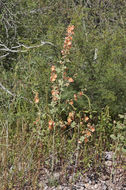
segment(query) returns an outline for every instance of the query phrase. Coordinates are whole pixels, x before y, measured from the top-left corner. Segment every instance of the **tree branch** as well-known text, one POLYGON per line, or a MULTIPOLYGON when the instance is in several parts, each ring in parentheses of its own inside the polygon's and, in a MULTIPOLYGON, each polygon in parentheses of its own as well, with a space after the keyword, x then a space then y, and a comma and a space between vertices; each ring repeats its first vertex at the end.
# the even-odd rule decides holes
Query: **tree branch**
POLYGON ((16 96, 16 95, 12 93, 0 83, 0 88, 2 89, 9 94, 14 97, 16 96))
MULTIPOLYGON (((6 88, 1 84, 1 81, 0 84, 0 88, 6 92, 8 94, 14 97, 17 97, 17 95, 13 93, 6 88)), ((26 98, 22 96, 20 97, 25 100, 26 100, 31 103, 33 103, 33 102, 26 98)))
POLYGON ((0 55, 0 59, 4 58, 10 54, 8 53, 6 54, 5 54, 1 56, 0 55))
POLYGON ((11 52, 12 53, 16 53, 20 52, 23 53, 28 51, 29 49, 38 48, 44 45, 50 45, 55 47, 55 45, 50 42, 43 42, 42 40, 41 44, 37 45, 29 46, 23 45, 25 44, 20 44, 17 46, 12 47, 11 49, 9 48, 4 44, 0 44, 1 47, 4 47, 0 49, 0 51, 11 52), (22 47, 26 49, 27 50, 20 50, 17 48, 22 48, 22 47))

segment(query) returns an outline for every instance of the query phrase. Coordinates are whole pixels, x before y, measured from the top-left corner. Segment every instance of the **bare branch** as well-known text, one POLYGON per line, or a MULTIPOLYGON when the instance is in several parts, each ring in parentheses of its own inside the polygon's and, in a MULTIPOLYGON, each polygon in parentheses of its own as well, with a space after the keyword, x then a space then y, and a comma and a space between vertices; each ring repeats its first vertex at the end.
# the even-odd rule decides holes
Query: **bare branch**
POLYGON ((8 53, 6 54, 5 54, 1 56, 0 55, 0 59, 4 58, 10 54, 8 53))
POLYGON ((29 49, 38 48, 44 45, 50 45, 55 47, 55 45, 50 42, 41 42, 41 44, 37 45, 29 46, 23 45, 25 44, 20 44, 17 46, 10 48, 12 49, 8 48, 5 44, 0 44, 1 47, 4 47, 0 49, 0 51, 10 52, 15 53, 19 52, 23 53, 28 51, 29 49), (20 50, 16 48, 21 48, 22 47, 26 49, 27 50, 20 50))
MULTIPOLYGON (((2 19, 0 19, 5 31, 6 36, 5 41, 5 42, 0 41, 0 59, 2 59, 6 57, 8 55, 12 53, 25 53, 29 50, 34 48, 38 48, 44 45, 50 45, 55 47, 56 48, 51 42, 38 42, 41 43, 37 45, 37 44, 29 46, 25 45, 26 44, 21 44, 17 41, 18 42, 14 41, 17 39, 17 23, 18 18, 17 14, 19 14, 19 12, 13 13, 13 7, 15 7, 14 3, 7 3, 1 0, 0 0, 0 4, 1 2, 3 8, 1 14, 2 12, 1 18, 2 19), (11 38, 12 36, 13 33, 13 39, 11 38), (12 41, 9 40, 12 39, 12 41), (17 45, 12 45, 15 44, 17 45)), ((43 12, 43 7, 41 11, 41 9, 36 9, 35 12, 43 12)), ((48 8, 50 7, 46 7, 45 10, 48 8)))
MULTIPOLYGON (((14 97, 19 97, 17 95, 13 93, 9 90, 6 88, 0 83, 0 88, 10 95, 14 97)), ((21 98, 31 103, 33 103, 33 102, 26 98, 22 96, 19 98, 21 98)))
POLYGON ((0 83, 0 88, 2 89, 9 94, 14 97, 16 95, 12 93, 0 83))

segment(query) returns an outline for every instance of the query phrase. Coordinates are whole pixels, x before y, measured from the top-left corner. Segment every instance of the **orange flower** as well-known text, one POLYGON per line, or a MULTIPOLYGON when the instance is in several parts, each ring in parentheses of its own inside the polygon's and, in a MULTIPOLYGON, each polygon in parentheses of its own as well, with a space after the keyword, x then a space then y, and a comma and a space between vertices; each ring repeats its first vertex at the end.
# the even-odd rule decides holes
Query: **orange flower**
POLYGON ((69 41, 72 41, 72 36, 69 36, 65 37, 65 39, 64 44, 68 44, 69 41))
POLYGON ((48 125, 49 123, 49 128, 50 130, 53 129, 54 125, 55 124, 53 120, 49 120, 48 125))
POLYGON ((74 100, 77 101, 77 94, 74 94, 74 100))
POLYGON ((69 112, 69 117, 73 117, 74 116, 74 112, 69 112))
POLYGON ((94 132, 95 130, 96 129, 92 126, 89 127, 91 132, 94 132))
POLYGON ((72 40, 72 36, 69 36, 69 40, 73 41, 72 40))
POLYGON ((69 85, 69 83, 67 83, 64 85, 68 87, 69 85))
POLYGON ((70 42, 69 40, 67 43, 68 46, 71 46, 72 44, 71 40, 70 42))
POLYGON ((79 144, 83 144, 82 143, 79 139, 78 142, 79 144))
POLYGON ((79 96, 82 96, 83 94, 83 92, 79 92, 79 96))
POLYGON ((49 124, 49 129, 52 130, 54 128, 50 125, 49 124))
POLYGON ((51 67, 51 71, 54 72, 56 68, 54 65, 51 67))
POLYGON ((69 112, 69 116, 73 121, 74 119, 74 112, 69 112))
POLYGON ((58 90, 52 90, 51 92, 54 97, 56 95, 60 93, 59 92, 58 90))
POLYGON ((68 117, 67 119, 68 125, 70 125, 72 121, 71 118, 68 117))
POLYGON ((40 102, 39 101, 38 92, 36 92, 34 99, 34 101, 36 104, 40 102))
POLYGON ((86 131, 86 135, 87 137, 91 136, 91 132, 90 131, 86 131))
POLYGON ((86 136, 84 140, 85 142, 86 143, 89 141, 87 137, 86 136))
POLYGON ((85 134, 85 131, 82 131, 82 134, 85 134))
POLYGON ((89 119, 86 115, 84 119, 85 121, 86 123, 89 119))
POLYGON ((54 95, 52 99, 54 100, 52 101, 57 101, 59 99, 55 96, 54 95))
POLYGON ((74 34, 73 29, 74 31, 74 25, 70 25, 72 26, 68 26, 67 31, 67 36, 65 38, 63 49, 61 52, 63 56, 64 55, 69 54, 69 51, 72 45, 72 36, 70 36, 74 34))
POLYGON ((71 83, 75 81, 73 79, 69 77, 68 80, 70 83, 71 83))
POLYGON ((75 25, 70 25, 72 26, 68 26, 67 31, 68 34, 73 34, 74 26, 75 25))
POLYGON ((69 103, 71 105, 73 105, 73 100, 70 100, 69 103))
POLYGON ((35 125, 37 125, 40 120, 41 119, 35 119, 37 120, 32 123, 35 125))
POLYGON ((57 76, 57 74, 53 73, 51 73, 51 77, 50 78, 51 82, 54 82, 56 80, 57 76))
POLYGON ((66 129, 66 128, 65 124, 63 127, 62 125, 62 129, 66 129))
POLYGON ((48 124, 50 125, 54 125, 54 121, 53 120, 49 120, 48 124))

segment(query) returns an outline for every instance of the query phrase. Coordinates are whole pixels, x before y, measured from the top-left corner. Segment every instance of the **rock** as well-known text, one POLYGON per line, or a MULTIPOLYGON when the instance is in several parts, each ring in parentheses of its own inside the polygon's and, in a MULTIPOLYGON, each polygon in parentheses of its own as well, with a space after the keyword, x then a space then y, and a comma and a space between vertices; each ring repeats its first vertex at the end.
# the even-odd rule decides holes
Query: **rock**
POLYGON ((87 177, 85 177, 84 180, 85 183, 88 183, 89 182, 89 178, 87 177))
POLYGON ((63 186, 59 185, 57 188, 57 190, 63 190, 63 186))
POLYGON ((114 154, 111 150, 110 152, 105 152, 105 159, 107 160, 111 160, 112 161, 114 154))
POLYGON ((88 190, 90 187, 91 187, 89 183, 86 183, 85 186, 88 190))
POLYGON ((108 190, 108 188, 106 184, 102 184, 102 190, 108 190))
POLYGON ((112 165, 112 161, 109 161, 109 160, 105 162, 105 164, 107 167, 111 167, 112 165))
POLYGON ((93 180, 91 184, 94 185, 97 183, 93 180))
POLYGON ((70 185, 73 181, 73 176, 69 176, 69 183, 70 185))
POLYGON ((68 187, 66 187, 62 190, 70 190, 70 188, 68 187))
MULTIPOLYGON (((43 190, 48 190, 48 186, 44 187, 44 189, 43 190)), ((41 190, 42 190, 42 189, 41 190)))
POLYGON ((94 187, 96 190, 98 188, 98 184, 95 184, 94 187))
POLYGON ((87 182, 90 184, 92 184, 92 181, 90 180, 87 182))
POLYGON ((47 184, 42 182, 44 181, 40 181, 38 185, 40 189, 40 190, 44 190, 42 189, 46 190, 48 186, 46 185, 47 184))
POLYGON ((106 175, 104 175, 103 177, 102 175, 102 180, 106 181, 107 179, 108 181, 110 177, 106 175))
POLYGON ((76 185, 74 185, 75 189, 78 190, 84 190, 85 186, 84 184, 80 183, 76 183, 76 185))
POLYGON ((55 172, 53 175, 53 176, 55 179, 55 180, 59 181, 60 177, 60 173, 59 172, 55 172))

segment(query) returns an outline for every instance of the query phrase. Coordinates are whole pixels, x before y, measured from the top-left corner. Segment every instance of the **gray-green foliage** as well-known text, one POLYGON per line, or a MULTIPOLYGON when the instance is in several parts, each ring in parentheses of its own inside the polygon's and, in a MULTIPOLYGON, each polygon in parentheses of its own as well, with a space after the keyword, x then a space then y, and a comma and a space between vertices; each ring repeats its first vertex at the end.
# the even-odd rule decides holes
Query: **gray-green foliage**
MULTIPOLYGON (((50 71, 50 67, 52 64, 60 59, 60 50, 61 52, 66 27, 70 22, 75 25, 75 35, 72 50, 72 52, 69 57, 71 63, 68 62, 69 71, 68 71, 71 76, 77 73, 76 81, 65 95, 71 98, 70 94, 76 93, 78 90, 86 88, 88 96, 91 100, 92 108, 99 110, 107 105, 110 107, 110 111, 115 115, 121 112, 125 112, 126 81, 125 74, 126 69, 125 62, 126 57, 125 54, 125 44, 126 40, 125 35, 125 25, 126 15, 124 9, 126 5, 124 1, 118 1, 118 7, 116 1, 76 1, 72 0, 68 2, 66 1, 48 1, 36 2, 32 0, 27 1, 25 0, 19 1, 13 0, 6 3, 2 0, 2 9, 0 13, 1 25, 1 35, 0 33, 1 42, 11 49, 19 44, 23 44, 27 46, 37 45, 41 43, 41 41, 48 41, 54 44, 55 48, 48 45, 30 50, 26 53, 21 53, 19 52, 15 53, 9 52, 8 56, 1 60, 1 83, 14 92, 12 93, 20 94, 31 99, 33 98, 32 93, 34 91, 39 91, 41 98, 44 102, 48 95, 48 102, 50 98, 50 84, 49 79, 50 71), (6 21, 7 21, 11 24, 7 25, 6 21)), ((79 104, 82 108, 85 104, 82 100, 79 104)), ((7 96, 8 101, 10 100, 8 94, 7 96)), ((1 51, 1 55, 6 52, 1 51)), ((1 94, 5 94, 1 89, 1 94)), ((24 48, 20 48, 19 50, 24 50, 24 48)))
MULTIPOLYGON (((119 147, 119 151, 125 151, 125 124, 118 120, 117 125, 113 125, 112 119, 120 113, 126 113, 126 52, 125 48, 126 40, 126 11, 125 13, 126 3, 122 0, 106 0, 102 1, 96 0, 45 0, 41 1, 29 0, 9 0, 11 1, 0 0, 0 81, 5 88, 0 88, 0 161, 1 165, 0 170, 1 181, 0 185, 0 189, 22 189, 30 183, 34 190, 37 188, 39 171, 45 167, 50 168, 50 162, 53 156, 57 166, 63 165, 63 173, 70 165, 74 166, 74 162, 79 160, 78 164, 84 168, 91 167, 92 162, 99 164, 97 159, 105 150, 109 151, 111 149, 115 152, 115 146, 119 147), (71 22, 75 27, 72 43, 72 47, 66 61, 67 74, 75 80, 68 88, 64 88, 62 100, 61 104, 57 112, 56 119, 57 123, 64 119, 65 127, 56 126, 55 136, 49 129, 48 122, 53 114, 50 109, 51 97, 50 69, 52 65, 58 65, 61 58, 61 52, 67 27, 71 22), (77 116, 70 126, 67 123, 67 117, 72 108, 65 101, 72 99, 74 94, 78 94, 83 88, 85 96, 78 98, 78 102, 73 101, 76 108, 77 116), (89 126, 93 126, 94 130, 87 144, 84 143, 84 134, 89 126), (21 43, 28 47, 40 45, 43 41, 52 43, 53 45, 46 44, 42 46, 29 49, 22 46, 17 48, 21 43), (39 98, 39 103, 35 105, 34 98, 37 91, 39 98), (83 141, 78 150, 77 143, 79 139, 83 141), (52 146, 55 137, 54 150, 52 155, 52 146), (85 116, 89 117, 89 121, 84 121, 85 116), (11 50, 1 50, 5 46, 11 50), (88 100, 92 101, 88 110, 88 100), (79 114, 82 109, 82 122, 79 114), (14 49, 18 50, 16 53, 9 51, 14 49), (118 140, 115 144, 113 140, 118 140), (78 151, 78 159, 76 153, 78 151), (8 91, 12 92, 9 95, 8 91), (21 51, 28 50, 25 52, 21 51)), ((50 180, 50 185, 56 185, 58 181, 50 180)))

